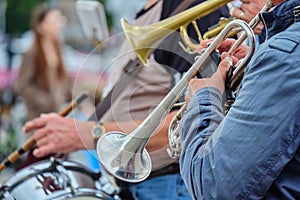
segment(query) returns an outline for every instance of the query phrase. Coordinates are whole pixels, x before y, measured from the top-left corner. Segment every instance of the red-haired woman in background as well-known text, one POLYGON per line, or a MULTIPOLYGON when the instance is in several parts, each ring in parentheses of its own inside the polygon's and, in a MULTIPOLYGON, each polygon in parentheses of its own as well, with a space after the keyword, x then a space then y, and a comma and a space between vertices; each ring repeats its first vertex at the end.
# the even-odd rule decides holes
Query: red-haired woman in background
POLYGON ((19 95, 22 96, 28 111, 27 120, 29 120, 39 116, 41 113, 58 112, 60 107, 67 99, 70 95, 70 83, 67 77, 63 64, 61 53, 61 29, 64 22, 64 18, 59 10, 47 7, 44 5, 35 9, 32 16, 32 28, 35 38, 32 46, 23 56, 22 66, 20 67, 19 76, 14 85, 15 92, 19 95))

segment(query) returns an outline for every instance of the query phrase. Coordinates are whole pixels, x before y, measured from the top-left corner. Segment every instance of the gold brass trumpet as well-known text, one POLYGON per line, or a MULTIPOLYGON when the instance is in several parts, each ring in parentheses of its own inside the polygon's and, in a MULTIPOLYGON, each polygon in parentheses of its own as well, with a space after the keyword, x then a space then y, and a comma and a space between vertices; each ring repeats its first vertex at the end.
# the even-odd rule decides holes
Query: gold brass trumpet
MULTIPOLYGON (((152 25, 146 26, 134 26, 129 24, 125 19, 121 19, 121 24, 127 38, 127 39, 133 48, 137 56, 141 61, 144 65, 148 66, 148 58, 152 48, 157 43, 163 38, 180 28, 180 32, 183 40, 189 50, 195 50, 197 45, 190 41, 189 37, 186 30, 189 23, 192 22, 196 28, 194 20, 198 19, 209 14, 230 2, 232 0, 209 0, 200 4, 178 14, 174 16, 152 25)), ((200 31, 196 29, 196 32, 200 31)))
MULTIPOLYGON (((239 73, 249 62, 255 50, 255 40, 253 31, 246 22, 239 20, 234 20, 230 22, 196 61, 186 73, 148 117, 143 122, 138 128, 128 135, 120 132, 111 132, 104 135, 98 140, 97 147, 98 158, 107 171, 119 179, 129 182, 138 182, 147 178, 151 171, 152 166, 150 157, 145 147, 150 137, 158 126, 160 122, 170 110, 175 103, 177 101, 188 85, 190 79, 194 77, 198 70, 202 67, 205 62, 231 31, 233 29, 240 26, 245 32, 249 42, 249 50, 246 56, 239 64, 241 66, 236 66, 237 71, 235 70, 233 74, 233 78, 239 75, 239 73)), ((235 48, 241 44, 241 40, 239 44, 235 44, 235 48)))

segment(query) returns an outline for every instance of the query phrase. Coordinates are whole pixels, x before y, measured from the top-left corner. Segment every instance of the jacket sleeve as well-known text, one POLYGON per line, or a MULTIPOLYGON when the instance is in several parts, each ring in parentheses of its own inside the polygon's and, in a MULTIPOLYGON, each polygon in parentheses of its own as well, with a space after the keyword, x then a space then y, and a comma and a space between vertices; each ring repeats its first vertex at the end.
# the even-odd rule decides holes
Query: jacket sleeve
POLYGON ((219 109, 220 101, 214 94, 208 95, 208 89, 200 90, 193 98, 189 107, 181 123, 180 134, 182 141, 182 155, 180 160, 181 172, 190 193, 194 199, 261 199, 266 195, 269 189, 292 159, 294 159, 300 144, 300 122, 299 118, 300 86, 300 69, 299 65, 300 59, 299 55, 300 49, 298 42, 293 42, 291 38, 284 39, 280 38, 273 38, 277 42, 271 41, 257 52, 257 57, 253 58, 248 67, 236 100, 231 109, 219 125, 221 117, 219 109))
POLYGON ((27 104, 34 105, 37 109, 38 110, 43 110, 43 108, 51 107, 52 106, 48 104, 51 102, 52 97, 50 93, 36 85, 34 81, 34 77, 39 75, 38 74, 34 74, 34 66, 33 57, 30 53, 25 53, 23 56, 22 64, 21 64, 19 72, 18 77, 15 81, 13 86, 14 90, 18 95, 22 96, 27 104))
MULTIPOLYGON (((224 116, 223 114, 222 101, 222 95, 218 89, 212 88, 205 88, 200 90, 194 95, 182 120, 180 124, 180 136, 182 147, 182 153, 180 159, 180 163, 181 171, 182 175, 185 180, 188 189, 193 198, 197 199, 203 195, 198 193, 198 189, 201 187, 199 179, 201 176, 202 166, 195 163, 195 158, 198 158, 199 148, 205 144, 212 135, 221 122, 224 116)), ((200 153, 204 154, 199 157, 203 157, 208 149, 202 149, 200 153)))

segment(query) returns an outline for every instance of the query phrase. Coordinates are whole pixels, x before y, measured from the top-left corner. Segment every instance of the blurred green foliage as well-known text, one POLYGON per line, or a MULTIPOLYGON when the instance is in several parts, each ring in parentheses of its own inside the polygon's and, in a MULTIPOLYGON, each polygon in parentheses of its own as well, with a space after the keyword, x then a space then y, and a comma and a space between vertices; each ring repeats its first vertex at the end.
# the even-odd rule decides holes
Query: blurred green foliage
MULTIPOLYGON (((106 10, 108 9, 105 9, 105 13, 106 13, 107 24, 109 28, 112 27, 113 27, 113 15, 106 10)), ((106 1, 110 1, 108 0, 99 0, 99 2, 101 2, 103 4, 104 8, 106 8, 106 1)))
POLYGON ((46 1, 44 0, 7 0, 6 21, 6 32, 13 35, 18 35, 29 29, 30 23, 30 18, 32 10, 38 5, 46 1))

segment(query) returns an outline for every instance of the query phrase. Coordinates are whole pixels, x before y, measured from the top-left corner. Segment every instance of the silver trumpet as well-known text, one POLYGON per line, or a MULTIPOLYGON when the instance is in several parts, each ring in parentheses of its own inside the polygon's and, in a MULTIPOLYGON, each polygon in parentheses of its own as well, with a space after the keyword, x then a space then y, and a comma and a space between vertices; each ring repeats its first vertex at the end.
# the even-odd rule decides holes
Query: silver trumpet
MULTIPOLYGON (((175 116, 173 118, 170 123, 169 130, 168 128, 169 147, 167 150, 168 153, 171 159, 177 159, 180 157, 181 151, 181 145, 179 133, 179 125, 180 121, 183 116, 186 109, 186 104, 182 102, 182 106, 175 116)), ((234 72, 235 74, 232 78, 230 84, 230 88, 237 88, 243 75, 244 66, 243 68, 242 65, 239 65, 234 72)), ((253 29, 260 23, 259 14, 259 13, 250 21, 249 26, 253 29)), ((245 33, 240 36, 238 40, 235 44, 230 50, 229 53, 232 53, 235 48, 243 41, 244 41, 247 35, 246 33, 245 33)), ((265 12, 269 10, 274 6, 272 2, 268 0, 265 5, 260 12, 260 13, 265 12)))
MULTIPOLYGON (((216 49, 232 30, 238 27, 242 28, 245 32, 245 37, 247 37, 249 42, 249 50, 245 58, 242 59, 233 74, 233 79, 239 76, 250 60, 255 50, 255 40, 253 31, 246 22, 239 20, 234 20, 229 23, 210 45, 201 55, 186 73, 148 117, 131 133, 127 135, 127 134, 120 132, 111 132, 104 135, 98 140, 97 147, 97 151, 99 159, 104 168, 117 178, 124 181, 131 182, 140 182, 147 178, 151 171, 152 166, 150 157, 145 147, 150 137, 156 129, 162 120, 171 109, 172 107, 182 94, 188 85, 190 79, 194 77, 196 73, 203 65, 210 55, 216 49)), ((238 47, 244 40, 238 40, 234 48, 238 47)))

